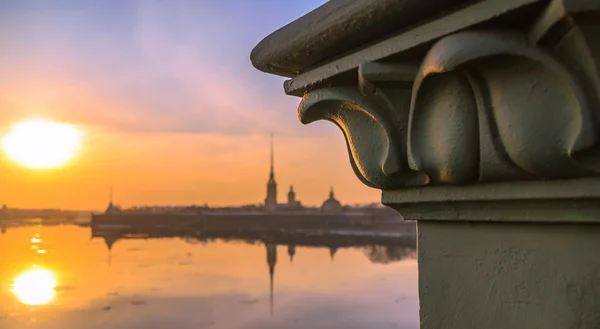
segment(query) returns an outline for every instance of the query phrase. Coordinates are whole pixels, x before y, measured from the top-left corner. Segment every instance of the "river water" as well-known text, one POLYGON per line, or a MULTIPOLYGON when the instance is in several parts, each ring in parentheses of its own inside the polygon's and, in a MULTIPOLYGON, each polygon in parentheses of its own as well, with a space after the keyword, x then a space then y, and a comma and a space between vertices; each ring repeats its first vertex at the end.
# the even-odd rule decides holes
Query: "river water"
POLYGON ((378 246, 335 249, 278 245, 217 240, 209 242, 177 238, 151 239, 120 239, 113 242, 91 237, 90 229, 73 225, 42 226, 31 225, 5 228, 0 235, 0 329, 38 328, 42 329, 94 329, 223 328, 418 328, 417 263, 413 253, 388 247, 378 246))

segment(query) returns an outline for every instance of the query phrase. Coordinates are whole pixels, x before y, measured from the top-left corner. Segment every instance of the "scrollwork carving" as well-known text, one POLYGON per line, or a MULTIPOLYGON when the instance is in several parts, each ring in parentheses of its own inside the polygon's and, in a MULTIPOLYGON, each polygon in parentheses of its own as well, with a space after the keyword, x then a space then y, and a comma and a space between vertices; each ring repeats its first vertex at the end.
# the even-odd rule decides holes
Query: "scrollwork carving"
POLYGON ((298 113, 300 121, 305 124, 318 120, 327 120, 333 122, 341 129, 345 136, 352 166, 356 174, 363 183, 369 186, 382 189, 393 189, 408 185, 414 185, 423 182, 423 176, 410 170, 406 161, 406 128, 402 137, 402 131, 386 111, 374 100, 360 93, 357 88, 347 87, 333 87, 320 89, 307 93, 303 98, 300 104, 298 113))
POLYGON ((493 181, 564 179, 594 176, 600 171, 597 124, 593 112, 600 109, 590 105, 589 94, 571 68, 547 51, 534 44, 522 33, 497 31, 464 31, 443 38, 431 47, 418 70, 415 65, 403 63, 366 63, 358 69, 358 88, 347 86, 316 89, 304 95, 299 111, 300 122, 307 123, 320 119, 332 121, 342 129, 346 138, 352 165, 360 179, 369 186, 386 189, 425 185, 464 185, 493 181))
POLYGON ((460 32, 444 38, 431 48, 424 60, 414 88, 409 125, 409 153, 416 170, 422 170, 433 178, 432 183, 466 184, 481 181, 572 178, 589 176, 593 173, 576 160, 578 154, 589 152, 597 147, 597 131, 591 119, 591 111, 579 81, 563 64, 541 49, 528 43, 525 37, 515 33, 489 32, 460 32), (454 156, 443 152, 451 148, 454 156), (462 173, 450 177, 446 173, 462 173), (480 143, 483 139, 489 143, 480 143))
POLYGON ((359 47, 336 47, 336 55, 310 65, 303 65, 301 60, 291 63, 300 67, 298 74, 284 84, 286 93, 303 97, 298 113, 301 122, 307 124, 316 120, 327 120, 336 124, 344 133, 352 167, 361 181, 369 186, 383 190, 382 203, 395 208, 406 218, 420 220, 479 220, 572 221, 585 222, 598 221, 600 189, 600 44, 597 37, 600 32, 600 2, 587 0, 479 1, 438 16, 428 14, 420 23, 396 29, 393 33, 366 41, 359 47))

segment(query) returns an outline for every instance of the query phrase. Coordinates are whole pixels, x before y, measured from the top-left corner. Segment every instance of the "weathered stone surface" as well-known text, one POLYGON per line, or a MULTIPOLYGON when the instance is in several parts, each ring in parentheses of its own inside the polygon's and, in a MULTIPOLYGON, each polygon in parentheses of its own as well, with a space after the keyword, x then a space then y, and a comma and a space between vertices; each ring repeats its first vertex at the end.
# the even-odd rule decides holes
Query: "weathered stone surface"
MULTIPOLYGON (((382 201, 409 219, 418 220, 419 287, 421 328, 431 329, 446 328, 537 328, 541 329, 600 328, 600 258, 596 255, 600 245, 600 72, 600 0, 489 0, 476 2, 437 17, 429 13, 387 37, 362 43, 361 48, 350 42, 346 48, 327 53, 326 39, 322 41, 323 53, 313 48, 311 52, 330 57, 285 57, 285 75, 294 77, 284 84, 286 93, 303 97, 298 110, 299 120, 305 124, 318 120, 328 120, 339 126, 346 138, 352 168, 363 183, 382 190, 382 201)), ((277 32, 279 38, 301 28, 300 21, 277 32)), ((281 75, 280 68, 254 64, 266 71, 281 75)), ((321 26, 335 26, 335 16, 321 26)))
MULTIPOLYGON (((444 219, 480 219, 478 212, 467 212, 457 205, 452 217, 432 210, 440 204, 427 202, 430 188, 434 186, 448 196, 463 186, 478 185, 479 190, 496 190, 499 182, 519 182, 520 188, 536 190, 535 181, 574 180, 596 200, 596 181, 585 185, 580 179, 600 175, 600 98, 599 43, 593 41, 600 31, 600 1, 576 0, 558 0, 550 2, 519 0, 489 0, 475 3, 442 16, 423 16, 420 24, 414 24, 408 29, 305 72, 286 83, 286 92, 304 95, 298 111, 301 122, 308 123, 322 119, 335 123, 345 134, 353 170, 364 184, 384 190, 383 201, 409 218, 427 219, 426 213, 431 209, 430 217, 442 215, 444 219), (422 201, 403 202, 401 195, 422 195, 422 201)), ((478 201, 465 194, 464 200, 448 200, 448 202, 472 202, 469 209, 489 206, 489 202, 478 201)), ((508 193, 502 196, 497 193, 495 201, 514 201, 506 188, 499 188, 508 193)), ((291 25, 273 34, 280 37, 293 30, 291 25)), ((580 198, 575 193, 560 200, 580 198)), ((331 17, 328 24, 334 24, 339 18, 331 17)), ((325 13, 323 7, 314 12, 325 13)))
POLYGON ((252 52, 251 57, 254 66, 262 71, 290 77, 313 68, 317 64, 348 52, 365 44, 389 35, 418 22, 443 13, 454 8, 479 0, 331 0, 320 7, 268 36, 258 44, 252 52))
POLYGON ((522 328, 557 329, 572 328, 600 328, 600 258, 596 255, 599 247, 600 225, 565 225, 509 223, 462 223, 419 222, 418 229, 419 294, 421 329, 458 328, 484 328, 491 329, 522 328))
POLYGON ((483 26, 513 29, 523 24, 530 24, 544 4, 541 0, 488 0, 475 3, 455 11, 448 11, 445 15, 423 18, 422 23, 400 31, 388 38, 383 39, 341 56, 324 61, 319 65, 302 72, 284 83, 285 91, 289 95, 301 96, 307 91, 333 82, 340 83, 353 77, 359 66, 366 63, 393 59, 400 62, 413 61, 419 63, 433 43, 445 36, 475 26, 483 26))

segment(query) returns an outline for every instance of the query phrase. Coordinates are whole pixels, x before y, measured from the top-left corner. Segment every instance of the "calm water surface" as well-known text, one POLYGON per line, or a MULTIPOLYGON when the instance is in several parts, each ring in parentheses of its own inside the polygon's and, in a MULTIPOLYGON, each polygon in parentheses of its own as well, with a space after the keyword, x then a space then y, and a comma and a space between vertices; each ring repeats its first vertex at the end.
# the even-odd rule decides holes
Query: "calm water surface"
POLYGON ((175 238, 163 239, 121 239, 113 243, 97 238, 91 239, 90 229, 74 226, 37 226, 8 227, 0 236, 0 329, 39 328, 47 329, 94 328, 128 329, 133 328, 216 328, 418 328, 417 265, 414 257, 399 257, 389 260, 383 247, 338 249, 297 247, 291 261, 288 246, 219 241, 204 243, 175 238))

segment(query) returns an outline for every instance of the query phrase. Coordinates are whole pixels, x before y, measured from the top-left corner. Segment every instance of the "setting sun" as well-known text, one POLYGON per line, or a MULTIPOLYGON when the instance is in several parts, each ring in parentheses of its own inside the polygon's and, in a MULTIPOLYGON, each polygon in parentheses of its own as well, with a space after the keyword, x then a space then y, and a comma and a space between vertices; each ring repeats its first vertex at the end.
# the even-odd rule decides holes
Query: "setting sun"
POLYGON ((33 306, 38 305, 43 305, 49 303, 54 298, 55 294, 56 281, 53 275, 50 271, 42 269, 32 269, 20 275, 15 281, 13 289, 13 292, 22 303, 33 306))
POLYGON ((74 157, 81 144, 81 131, 72 125, 44 120, 30 120, 17 123, 12 128, 2 139, 1 144, 3 150, 12 160, 26 167, 34 169, 46 169, 58 167, 64 164, 74 157))

